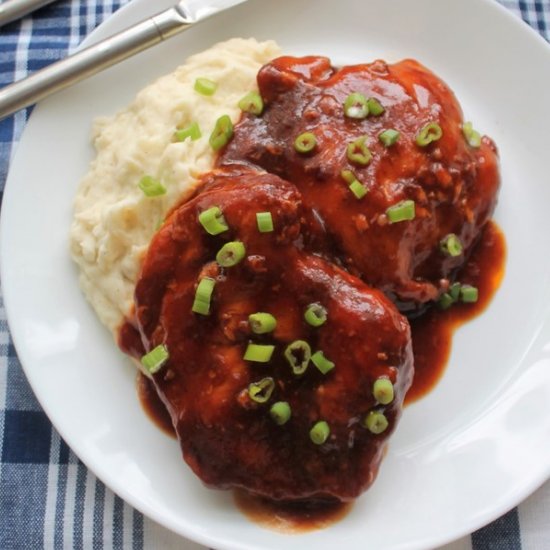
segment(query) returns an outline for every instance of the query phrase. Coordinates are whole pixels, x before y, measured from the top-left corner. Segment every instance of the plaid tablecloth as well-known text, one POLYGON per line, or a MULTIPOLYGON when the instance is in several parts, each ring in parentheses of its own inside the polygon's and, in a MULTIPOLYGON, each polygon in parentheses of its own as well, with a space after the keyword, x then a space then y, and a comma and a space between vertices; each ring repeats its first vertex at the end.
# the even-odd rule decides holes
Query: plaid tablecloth
MULTIPOLYGON (((151 549, 176 548, 186 550, 203 548, 171 533, 143 516, 120 499, 95 478, 78 459, 54 430, 36 400, 21 369, 9 334, 0 288, 0 550, 65 549, 151 549)), ((0 29, 0 86, 6 85, 64 56, 68 50, 74 49, 90 31, 128 0, 62 0, 40 10, 22 20, 0 29)), ((444 550, 550 550, 550 486, 549 482, 521 505, 490 525, 449 546, 444 550)), ((0 122, 0 205, 10 159, 29 115, 28 109, 0 122)), ((498 0, 550 41, 550 0, 498 0)))

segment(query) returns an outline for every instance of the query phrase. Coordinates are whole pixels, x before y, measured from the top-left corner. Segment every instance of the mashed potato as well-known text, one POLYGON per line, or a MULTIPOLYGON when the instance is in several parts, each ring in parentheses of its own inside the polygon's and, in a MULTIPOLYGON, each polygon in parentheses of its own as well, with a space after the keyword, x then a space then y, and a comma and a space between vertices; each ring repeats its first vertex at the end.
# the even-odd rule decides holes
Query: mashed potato
POLYGON ((212 168, 216 156, 207 141, 217 118, 227 113, 235 123, 241 114, 236 104, 248 90, 257 90, 256 77, 259 67, 280 54, 278 46, 272 41, 259 43, 253 39, 232 39, 191 57, 173 73, 163 77, 140 92, 128 108, 109 118, 100 118, 94 124, 92 136, 97 155, 80 184, 75 203, 75 213, 70 235, 72 256, 79 266, 81 287, 103 323, 114 333, 132 309, 134 288, 139 274, 141 259, 154 232, 169 210, 192 193, 199 175, 212 168), (160 180, 167 190, 165 195, 148 199, 137 185, 145 174, 160 180), (197 121, 203 136, 195 141, 174 142, 174 133, 177 128, 183 128, 197 121), (205 96, 194 91, 193 86, 197 77, 205 77, 219 84, 213 96, 205 96))

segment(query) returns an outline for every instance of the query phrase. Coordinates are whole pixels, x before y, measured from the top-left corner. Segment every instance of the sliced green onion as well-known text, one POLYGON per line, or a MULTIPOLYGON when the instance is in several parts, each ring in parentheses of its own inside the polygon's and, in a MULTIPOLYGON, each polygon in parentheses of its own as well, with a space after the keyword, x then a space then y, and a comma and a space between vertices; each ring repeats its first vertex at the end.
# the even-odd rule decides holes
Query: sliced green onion
POLYGON ((368 191, 358 180, 354 180, 349 186, 349 188, 356 198, 360 200, 361 199, 368 193, 368 191))
POLYGON ((201 94, 206 96, 210 96, 214 94, 217 88, 218 84, 215 82, 206 78, 200 77, 195 80, 194 86, 194 90, 201 94))
POLYGON ((463 133, 469 145, 474 148, 479 148, 481 145, 481 137, 480 133, 475 130, 471 122, 465 122, 462 127, 463 133))
POLYGON ((453 233, 451 233, 446 236, 440 241, 440 250, 446 255, 452 257, 456 257, 461 255, 463 250, 463 246, 458 236, 453 233))
POLYGON ((142 177, 138 185, 138 186, 143 192, 147 197, 154 197, 164 195, 166 192, 166 188, 157 180, 151 176, 147 175, 142 177))
POLYGON ((314 327, 318 327, 322 325, 326 322, 327 318, 327 311, 325 307, 318 303, 313 303, 308 305, 304 313, 304 318, 306 322, 310 325, 314 327))
POLYGON ((264 363, 269 362, 272 356, 275 346, 273 345, 266 345, 249 343, 245 352, 244 356, 244 360, 253 362, 264 363))
POLYGON ((326 358, 323 351, 317 351, 312 355, 311 360, 312 362, 318 369, 322 374, 326 374, 330 371, 335 368, 335 363, 326 358))
POLYGON ((364 95, 360 93, 354 92, 347 96, 344 102, 344 113, 346 117, 356 119, 363 119, 367 117, 369 113, 369 109, 368 105, 367 100, 364 95))
POLYGON ((242 111, 256 115, 260 115, 263 111, 264 106, 263 101, 259 93, 254 91, 252 91, 247 94, 239 101, 238 106, 242 111))
POLYGON ((169 353, 167 347, 163 344, 157 346, 152 350, 141 358, 141 363, 150 374, 154 374, 159 371, 169 358, 169 353))
POLYGON ((295 375, 299 375, 303 374, 307 368, 311 357, 311 348, 309 344, 302 340, 296 340, 287 346, 284 353, 285 357, 289 363, 295 375))
POLYGON ((192 308, 192 312, 203 315, 209 315, 210 311, 211 301, 212 294, 216 283, 214 279, 210 278, 204 278, 200 280, 195 293, 194 302, 192 308))
POLYGON ((458 301, 460 294, 461 284, 458 282, 454 282, 450 287, 448 293, 450 295, 454 302, 458 301))
POLYGON ((388 378, 384 377, 380 377, 374 382, 373 387, 373 395, 377 402, 383 405, 387 405, 391 403, 394 399, 394 388, 392 382, 388 378))
POLYGON ((211 235, 217 235, 228 230, 229 228, 227 224, 220 208, 215 205, 199 214, 199 221, 205 230, 211 235))
POLYGON ((280 401, 273 404, 270 409, 270 415, 274 422, 278 425, 284 425, 290 419, 291 415, 291 408, 288 402, 280 401))
POLYGON ((379 139, 382 144, 386 147, 390 147, 394 145, 398 141, 400 137, 400 132, 394 129, 388 129, 379 134, 379 139))
POLYGON ((370 411, 366 416, 363 421, 363 425, 372 433, 376 435, 383 433, 388 427, 389 423, 387 419, 383 413, 379 411, 370 411))
POLYGON ((392 223, 396 223, 404 221, 413 220, 415 217, 415 202, 412 200, 404 200, 390 207, 386 210, 386 214, 391 224, 392 223))
POLYGON ((175 132, 175 136, 178 141, 182 142, 189 137, 193 141, 198 140, 202 135, 199 126, 197 122, 193 122, 187 127, 183 129, 180 129, 175 132))
POLYGON ((443 133, 441 126, 437 123, 433 122, 424 126, 419 132, 416 137, 416 143, 421 147, 425 147, 431 143, 437 141, 442 137, 443 133))
POLYGON ((326 421, 318 421, 311 429, 309 433, 312 442, 317 445, 321 445, 325 443, 328 438, 330 434, 330 427, 326 421))
POLYGON ((473 286, 469 285, 462 285, 460 289, 460 298, 462 302, 467 303, 474 303, 478 301, 478 297, 479 293, 477 288, 473 286))
POLYGON ((450 294, 451 293, 443 293, 439 298, 437 302, 437 306, 438 305, 440 309, 445 310, 452 306, 456 301, 450 294))
POLYGON ((233 125, 229 115, 223 115, 217 119, 214 129, 210 136, 209 141, 211 148, 217 151, 224 147, 230 140, 233 135, 233 125))
POLYGON ((342 170, 340 173, 341 177, 349 184, 349 188, 357 199, 361 199, 368 193, 368 189, 357 179, 354 173, 350 170, 342 170))
POLYGON ((274 228, 272 216, 270 212, 260 212, 256 214, 257 224, 259 232, 264 233, 273 232, 274 228))
POLYGON ((258 403, 263 403, 267 402, 270 398, 272 394, 275 387, 275 383, 272 377, 266 377, 259 381, 249 384, 248 391, 249 397, 254 401, 258 403))
POLYGON ((250 327, 253 333, 258 334, 263 334, 271 332, 276 328, 277 323, 276 319, 272 314, 259 312, 249 315, 248 319, 250 327))
POLYGON ((310 132, 306 132, 301 134, 295 139, 294 146, 296 151, 303 154, 308 153, 314 150, 317 145, 317 141, 316 136, 310 132))
POLYGON ((342 170, 340 173, 341 177, 349 184, 350 184, 357 180, 357 179, 353 171, 349 170, 342 170))
POLYGON ((378 116, 382 115, 385 111, 384 107, 383 107, 377 99, 373 98, 369 98, 367 101, 368 108, 369 110, 369 114, 371 114, 374 116, 378 116))
POLYGON ((246 249, 244 244, 239 241, 233 241, 225 244, 218 252, 216 256, 216 260, 219 265, 223 267, 233 267, 242 261, 246 254, 246 249))
POLYGON ((349 161, 356 164, 361 166, 365 166, 369 164, 372 158, 372 154, 366 144, 368 136, 362 136, 347 145, 347 157, 349 161))

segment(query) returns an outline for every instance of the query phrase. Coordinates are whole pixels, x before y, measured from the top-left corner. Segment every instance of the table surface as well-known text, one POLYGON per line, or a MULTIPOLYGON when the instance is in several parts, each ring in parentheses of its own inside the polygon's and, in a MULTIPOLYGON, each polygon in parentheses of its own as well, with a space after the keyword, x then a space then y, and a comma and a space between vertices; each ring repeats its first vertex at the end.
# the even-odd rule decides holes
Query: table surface
MULTIPOLYGON (((25 378, 10 337, 0 287, 0 550, 37 549, 41 548, 106 549, 176 548, 184 550, 198 550, 203 548, 172 533, 143 516, 124 502, 94 477, 71 451, 52 426, 40 407, 25 378)), ((61 0, 41 9, 31 15, 0 29, 0 86, 6 85, 62 57, 114 11, 130 0, 61 0)), ((465 538, 446 546, 443 550, 550 550, 550 482, 547 483, 523 503, 496 521, 465 538)), ((0 122, 0 206, 10 160, 30 113, 28 109, 0 122)), ((550 41, 550 0, 497 0, 550 41)))

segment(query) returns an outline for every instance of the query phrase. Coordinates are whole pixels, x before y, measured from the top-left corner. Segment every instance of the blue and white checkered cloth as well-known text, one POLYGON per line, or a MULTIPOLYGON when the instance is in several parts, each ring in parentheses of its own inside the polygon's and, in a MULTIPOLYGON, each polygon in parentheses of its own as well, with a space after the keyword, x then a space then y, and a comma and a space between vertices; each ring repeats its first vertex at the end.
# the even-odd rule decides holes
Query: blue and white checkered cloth
MULTIPOLYGON (((173 534, 141 515, 104 486, 75 456, 53 428, 37 402, 24 376, 9 334, 0 288, 0 550, 69 549, 155 549, 174 548, 189 550, 202 548, 173 534)), ((22 20, 0 29, 0 86, 6 85, 64 56, 101 22, 129 0, 62 0, 40 10, 22 20)), ((444 550, 550 550, 550 481, 525 502, 498 520, 468 537, 448 546, 444 550)), ((550 0, 498 0, 550 41, 550 0)), ((0 122, 0 206, 11 154, 18 141, 29 114, 27 110, 0 122)))

